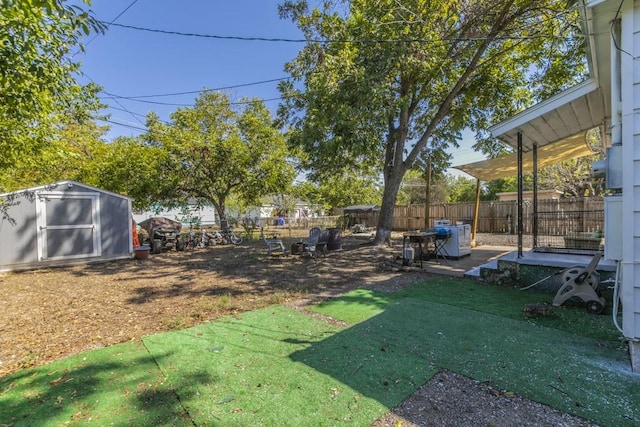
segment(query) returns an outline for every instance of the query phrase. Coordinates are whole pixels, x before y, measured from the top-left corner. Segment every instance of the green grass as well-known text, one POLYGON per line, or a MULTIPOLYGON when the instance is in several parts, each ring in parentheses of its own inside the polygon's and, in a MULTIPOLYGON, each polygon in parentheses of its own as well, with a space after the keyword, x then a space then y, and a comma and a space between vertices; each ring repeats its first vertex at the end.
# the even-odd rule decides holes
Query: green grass
POLYGON ((0 421, 3 426, 78 425, 192 425, 176 398, 173 389, 157 366, 154 358, 139 342, 119 345, 84 353, 39 367, 21 371, 0 379, 0 421))
MULTIPOLYGON (((388 355, 385 370, 394 369, 407 380, 394 384, 391 391, 384 391, 383 395, 369 393, 369 389, 382 390, 382 387, 367 385, 368 381, 350 386, 331 375, 320 372, 310 363, 294 360, 291 355, 310 352, 310 360, 320 361, 327 360, 341 372, 358 372, 363 379, 378 375, 379 366, 362 366, 363 361, 354 359, 341 346, 325 348, 315 355, 314 348, 337 334, 341 330, 287 308, 276 306, 175 333, 152 336, 145 339, 145 344, 151 353, 159 356, 161 368, 172 383, 184 384, 177 393, 197 426, 213 421, 225 426, 266 425, 333 425, 340 423, 355 425, 367 425, 387 410, 387 406, 400 401, 413 392, 415 383, 421 384, 436 371, 425 372, 416 357, 402 352, 388 355)), ((360 353, 376 345, 376 340, 365 338, 357 343, 360 353)))
MULTIPOLYGON (((640 378, 631 374, 627 354, 617 341, 598 340, 520 320, 413 298, 390 300, 384 311, 335 335, 319 345, 334 348, 367 338, 376 340, 377 344, 359 355, 356 348, 348 348, 352 358, 364 358, 368 354, 378 355, 382 352, 406 352, 418 358, 425 369, 447 369, 483 381, 491 382, 496 388, 508 390, 565 411, 597 422, 602 425, 634 425, 631 420, 640 421, 640 378)), ((351 385, 353 377, 315 362, 315 368, 351 385)), ((354 299, 354 311, 362 311, 366 305, 364 294, 360 291, 354 299)), ((345 313, 345 303, 343 298, 336 306, 336 313, 345 313)), ((325 303, 321 309, 324 314, 331 315, 331 303, 325 303)), ((371 304, 371 312, 378 311, 379 295, 371 304)), ((294 358, 304 358, 304 352, 294 358)), ((315 352, 324 352, 316 347, 315 352)))
POLYGON ((629 361, 609 316, 591 316, 581 307, 557 308, 554 318, 526 319, 521 312, 525 304, 550 301, 551 295, 485 286, 462 280, 436 278, 393 294, 359 289, 315 307, 316 311, 352 323, 343 329, 279 305, 224 318, 192 328, 145 337, 142 343, 130 343, 84 353, 37 368, 25 370, 0 379, 1 424, 16 425, 213 425, 234 426, 257 425, 347 425, 366 426, 406 398, 441 369, 447 369, 494 385, 607 426, 637 425, 640 421, 640 378, 630 373, 629 361))
POLYGON ((533 318, 526 319, 522 311, 527 303, 547 303, 551 305, 554 294, 529 290, 525 291, 498 286, 482 285, 474 281, 445 277, 438 277, 420 283, 395 293, 379 292, 368 290, 357 290, 316 306, 311 310, 351 323, 355 323, 380 313, 391 303, 396 302, 404 298, 411 298, 444 304, 518 320, 525 320, 530 323, 569 332, 596 339, 619 341, 622 335, 614 328, 610 313, 597 316, 587 314, 583 304, 553 307, 554 316, 533 318))

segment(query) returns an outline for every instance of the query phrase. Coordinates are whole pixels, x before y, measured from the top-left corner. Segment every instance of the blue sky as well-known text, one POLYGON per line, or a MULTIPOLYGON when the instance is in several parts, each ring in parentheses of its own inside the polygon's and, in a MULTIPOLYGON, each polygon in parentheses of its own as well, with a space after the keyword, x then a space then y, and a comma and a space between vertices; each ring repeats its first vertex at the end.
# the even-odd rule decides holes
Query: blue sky
MULTIPOLYGON (((287 77, 283 69, 284 64, 295 57, 304 44, 289 42, 229 40, 162 34, 122 28, 112 24, 105 34, 88 38, 85 53, 79 53, 77 57, 82 62, 83 82, 94 81, 105 89, 101 99, 112 107, 105 111, 111 114, 111 128, 108 138, 124 135, 138 135, 144 127, 144 115, 153 110, 165 121, 179 106, 159 103, 192 105, 198 93, 175 96, 158 96, 143 98, 137 101, 126 98, 184 92, 196 92, 206 88, 221 88, 239 86, 226 91, 235 97, 255 97, 267 100, 280 97, 276 82, 252 84, 287 77), (108 94, 121 96, 125 98, 110 98, 108 94)), ((302 34, 290 21, 279 18, 277 7, 283 0, 190 0, 186 1, 166 0, 94 0, 91 7, 96 17, 103 21, 118 24, 170 31, 221 36, 297 39, 303 39, 302 34)), ((471 139, 467 136, 460 149, 454 152, 454 165, 483 159, 470 149, 471 139)), ((273 112, 277 108, 278 100, 264 102, 273 112)))

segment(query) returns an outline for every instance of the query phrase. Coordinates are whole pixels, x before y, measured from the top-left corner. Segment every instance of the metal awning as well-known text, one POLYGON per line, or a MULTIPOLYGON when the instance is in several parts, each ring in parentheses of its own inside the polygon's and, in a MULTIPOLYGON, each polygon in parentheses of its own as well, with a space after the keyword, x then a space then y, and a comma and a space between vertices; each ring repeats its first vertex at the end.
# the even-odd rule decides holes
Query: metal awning
MULTIPOLYGON (((594 154, 594 153, 586 143, 585 132, 564 139, 555 143, 546 145, 538 149, 537 155, 538 159, 538 168, 552 165, 560 162, 594 154)), ((506 156, 480 161, 459 166, 454 167, 482 181, 490 181, 496 179, 513 177, 517 177, 517 153, 513 153, 506 156)), ((533 152, 523 153, 523 173, 533 173, 533 152)))
MULTIPOLYGON (((589 79, 506 120, 488 129, 494 137, 517 149, 518 134, 522 134, 523 164, 523 172, 533 172, 532 150, 536 143, 538 148, 538 168, 568 160, 594 154, 586 142, 587 131, 603 124, 605 120, 605 98, 595 79, 589 79)), ((506 156, 454 167, 482 181, 517 176, 517 153, 506 156)))
POLYGON ((604 123, 605 117, 605 98, 595 79, 589 79, 510 118, 490 128, 491 135, 517 150, 517 134, 522 133, 523 152, 531 151, 535 143, 539 148, 563 140, 583 137, 587 131, 604 123))

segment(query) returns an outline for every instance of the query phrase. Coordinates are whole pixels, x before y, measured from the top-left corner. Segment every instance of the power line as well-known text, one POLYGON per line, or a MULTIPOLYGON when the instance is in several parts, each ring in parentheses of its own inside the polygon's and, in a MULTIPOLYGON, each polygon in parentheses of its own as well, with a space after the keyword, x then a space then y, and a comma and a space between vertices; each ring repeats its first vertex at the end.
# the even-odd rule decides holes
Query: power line
POLYGON ((147 130, 146 128, 142 128, 134 125, 121 123, 107 119, 100 119, 100 118, 96 120, 98 120, 117 125, 135 130, 141 131, 142 132, 146 132, 147 130))
POLYGON ((137 113, 132 112, 126 109, 120 108, 114 106, 108 105, 108 106, 104 108, 107 108, 119 111, 126 112, 132 115, 142 117, 146 117, 146 115, 145 114, 137 113))
MULTIPOLYGON (((103 92, 109 96, 105 97, 101 97, 101 99, 111 99, 115 102, 122 106, 117 100, 120 99, 136 102, 159 105, 171 106, 184 107, 193 107, 195 104, 186 104, 170 103, 155 101, 151 101, 120 96, 109 93, 105 91, 103 92)), ((283 100, 289 97, 285 96, 284 97, 264 98, 249 99, 244 101, 240 101, 230 102, 229 105, 245 105, 252 104, 260 102, 269 102, 283 100)), ((124 111, 129 112, 126 108, 124 111)))
MULTIPOLYGON (((141 124, 144 125, 144 123, 133 113, 125 108, 117 99, 113 99, 113 101, 119 105, 121 107, 127 112, 132 115, 132 117, 141 124)), ((93 79, 84 72, 81 74, 88 78, 91 82, 97 85, 93 79)))
MULTIPOLYGON (((156 101, 149 101, 143 98, 177 95, 182 95, 222 90, 268 83, 293 79, 296 77, 290 76, 242 84, 210 89, 205 89, 201 91, 191 91, 166 94, 135 96, 127 96, 119 95, 102 90, 106 97, 99 97, 102 99, 113 99, 115 103, 119 99, 137 102, 159 105, 182 107, 191 107, 195 104, 175 103, 171 103, 156 101)), ((285 96, 263 99, 232 102, 229 105, 244 105, 262 101, 267 102, 283 100, 292 96, 285 96)), ((361 84, 379 78, 383 74, 375 74, 371 76, 354 82, 350 82, 349 85, 361 84)), ((327 69, 322 71, 310 71, 308 75, 327 73, 327 69)))
MULTIPOLYGON (((361 40, 351 39, 301 39, 264 37, 232 36, 197 33, 158 29, 129 25, 112 23, 111 26, 140 31, 170 35, 199 38, 206 38, 224 40, 249 41, 274 42, 297 43, 317 43, 321 44, 336 43, 365 44, 400 43, 430 43, 453 42, 468 42, 485 41, 488 37, 448 37, 437 39, 365 39, 361 40)), ((564 37, 553 35, 543 35, 519 36, 509 36, 493 37, 490 39, 499 41, 510 40, 532 40, 544 38, 545 39, 564 39, 564 37)), ((98 22, 108 25, 109 24, 103 21, 98 22)))
POLYGON ((102 99, 111 99, 119 105, 124 108, 119 102, 118 99, 133 101, 143 103, 158 105, 172 106, 183 107, 190 107, 194 104, 175 103, 171 103, 156 101, 152 101, 139 99, 135 99, 123 96, 116 95, 103 90, 103 93, 107 95, 106 97, 99 97, 102 99))
MULTIPOLYGON (((273 38, 259 37, 228 36, 183 32, 150 28, 113 23, 112 26, 140 31, 172 35, 184 36, 188 37, 207 38, 225 40, 250 41, 278 42, 301 43, 305 43, 309 40, 305 39, 273 38)), ((102 21, 98 21, 104 24, 107 24, 102 21)))
MULTIPOLYGON (((131 3, 124 9, 114 18, 111 21, 107 23, 100 21, 98 22, 105 24, 107 28, 115 23, 116 20, 118 19, 131 8, 134 4, 138 2, 140 0, 135 0, 131 3)), ((85 43, 84 46, 85 47, 98 37, 99 34, 95 34, 92 38, 85 43)), ((73 55, 74 56, 78 54, 81 50, 77 50, 73 55)))
POLYGON ((107 24, 108 26, 114 24, 116 20, 117 20, 133 6, 139 0, 135 0, 131 3, 123 10, 108 24, 107 24))
POLYGON ((215 88, 206 89, 190 91, 156 94, 149 95, 127 96, 122 98, 131 99, 141 99, 148 98, 161 97, 176 96, 210 92, 219 91, 252 86, 288 80, 292 79, 292 77, 281 77, 277 78, 255 82, 226 86, 215 88))
MULTIPOLYGON (((110 105, 104 108, 106 108, 128 113, 129 114, 134 115, 132 116, 145 117, 146 119, 147 115, 146 114, 136 113, 133 112, 127 109, 120 108, 110 105)), ((170 124, 170 122, 157 118, 158 121, 166 124, 170 124)))

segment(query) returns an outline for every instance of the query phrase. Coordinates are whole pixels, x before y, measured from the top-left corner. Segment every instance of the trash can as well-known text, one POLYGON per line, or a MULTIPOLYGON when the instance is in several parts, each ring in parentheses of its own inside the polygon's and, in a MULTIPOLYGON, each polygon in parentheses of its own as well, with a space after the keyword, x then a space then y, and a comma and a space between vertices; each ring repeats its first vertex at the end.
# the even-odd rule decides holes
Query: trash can
POLYGON ((341 244, 342 232, 342 228, 328 228, 329 234, 327 244, 327 250, 338 250, 342 249, 341 244))
POLYGON ((294 255, 302 255, 304 251, 304 243, 302 242, 297 242, 291 245, 291 254, 294 255))

